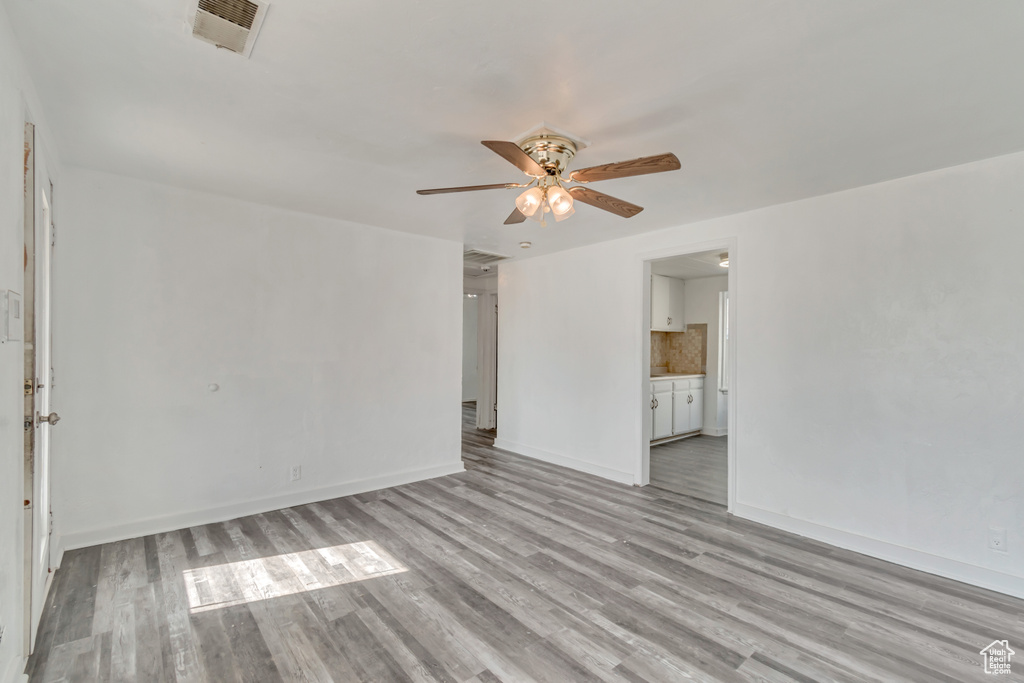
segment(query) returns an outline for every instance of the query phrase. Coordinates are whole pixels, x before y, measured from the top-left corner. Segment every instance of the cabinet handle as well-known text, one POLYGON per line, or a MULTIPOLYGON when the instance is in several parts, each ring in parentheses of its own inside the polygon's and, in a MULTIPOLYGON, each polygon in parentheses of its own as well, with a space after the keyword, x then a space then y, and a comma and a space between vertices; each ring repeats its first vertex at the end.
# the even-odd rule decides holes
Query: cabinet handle
POLYGON ((692 395, 688 395, 688 403, 692 403, 693 402, 693 398, 692 395))
POLYGON ((671 325, 672 323, 672 319, 673 318, 669 317, 667 319, 667 325, 671 325))
POLYGON ((655 397, 653 400, 653 408, 657 408, 659 404, 659 402, 655 397))

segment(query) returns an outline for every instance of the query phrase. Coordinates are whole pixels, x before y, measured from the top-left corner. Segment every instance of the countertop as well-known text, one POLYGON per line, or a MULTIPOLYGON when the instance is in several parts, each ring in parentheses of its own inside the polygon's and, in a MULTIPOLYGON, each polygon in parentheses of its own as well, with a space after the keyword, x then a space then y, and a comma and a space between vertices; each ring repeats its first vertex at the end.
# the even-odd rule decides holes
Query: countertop
POLYGON ((700 378, 704 378, 706 374, 660 374, 658 375, 651 375, 651 381, 654 381, 666 379, 679 379, 700 378))

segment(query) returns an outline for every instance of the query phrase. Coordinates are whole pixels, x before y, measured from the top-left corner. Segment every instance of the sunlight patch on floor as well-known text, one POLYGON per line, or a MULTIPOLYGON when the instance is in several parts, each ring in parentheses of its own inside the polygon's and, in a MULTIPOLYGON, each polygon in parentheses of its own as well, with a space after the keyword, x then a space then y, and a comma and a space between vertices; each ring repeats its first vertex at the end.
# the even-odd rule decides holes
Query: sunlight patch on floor
POLYGON ((191 613, 195 613, 306 592, 404 572, 409 570, 373 541, 359 542, 185 570, 183 575, 191 613))

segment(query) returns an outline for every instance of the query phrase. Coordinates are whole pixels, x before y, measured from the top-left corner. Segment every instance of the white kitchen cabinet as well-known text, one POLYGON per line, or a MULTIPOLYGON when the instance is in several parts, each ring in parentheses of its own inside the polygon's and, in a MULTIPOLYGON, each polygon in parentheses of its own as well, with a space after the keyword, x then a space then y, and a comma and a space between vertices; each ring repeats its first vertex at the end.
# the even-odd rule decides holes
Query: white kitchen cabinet
POLYGON ((656 331, 685 331, 684 281, 679 279, 660 275, 652 275, 651 288, 651 330, 656 331))
POLYGON ((658 439, 671 436, 673 432, 673 382, 669 381, 651 382, 651 403, 653 416, 652 431, 652 439, 658 439))
POLYGON ((654 441, 670 437, 699 432, 703 426, 703 395, 704 377, 688 377, 663 379, 651 382, 652 435, 650 440, 654 441))
POLYGON ((699 388, 691 388, 691 393, 692 399, 690 403, 690 421, 689 423, 691 431, 699 431, 703 429, 704 413, 703 405, 704 401, 703 379, 699 388))
POLYGON ((672 397, 673 407, 673 434, 678 434, 685 433, 690 431, 690 400, 692 399, 688 388, 681 391, 673 391, 672 397))
POLYGON ((673 435, 686 433, 701 430, 703 425, 703 379, 690 379, 686 380, 678 380, 673 383, 673 435))

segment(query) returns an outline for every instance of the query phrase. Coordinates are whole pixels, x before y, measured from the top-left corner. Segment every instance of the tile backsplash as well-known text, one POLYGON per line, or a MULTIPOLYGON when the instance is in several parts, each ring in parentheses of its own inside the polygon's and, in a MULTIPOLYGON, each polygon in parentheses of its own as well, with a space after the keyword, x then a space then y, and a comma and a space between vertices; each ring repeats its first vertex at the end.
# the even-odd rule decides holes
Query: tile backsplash
POLYGON ((698 374, 706 373, 707 357, 707 324, 688 324, 686 332, 651 332, 651 367, 665 366, 670 373, 698 374))

